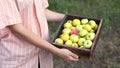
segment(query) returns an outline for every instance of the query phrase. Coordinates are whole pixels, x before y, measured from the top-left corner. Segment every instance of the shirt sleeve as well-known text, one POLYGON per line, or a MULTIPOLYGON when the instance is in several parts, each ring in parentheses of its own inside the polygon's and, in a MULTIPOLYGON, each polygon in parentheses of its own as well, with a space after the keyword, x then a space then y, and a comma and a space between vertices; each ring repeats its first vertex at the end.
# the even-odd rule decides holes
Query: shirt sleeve
POLYGON ((49 0, 41 0, 42 2, 43 7, 46 8, 49 6, 48 1, 49 0))
POLYGON ((16 5, 15 0, 0 0, 0 29, 5 28, 3 27, 9 26, 14 24, 21 23, 21 17, 18 10, 16 5))

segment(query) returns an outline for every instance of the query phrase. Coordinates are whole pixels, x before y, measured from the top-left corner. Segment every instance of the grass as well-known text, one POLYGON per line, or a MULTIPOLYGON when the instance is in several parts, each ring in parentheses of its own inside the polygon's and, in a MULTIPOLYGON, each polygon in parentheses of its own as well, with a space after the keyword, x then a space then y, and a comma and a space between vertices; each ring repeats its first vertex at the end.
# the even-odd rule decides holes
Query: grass
MULTIPOLYGON (((97 18, 102 18, 103 20, 103 26, 99 40, 97 44, 96 51, 95 49, 94 57, 93 61, 87 61, 80 59, 80 61, 76 62, 66 62, 59 58, 60 57, 54 56, 54 68, 120 68, 120 42, 120 27, 119 21, 120 23, 120 8, 119 3, 120 5, 120 0, 48 0, 49 2, 49 9, 53 10, 54 11, 67 14, 77 15, 86 17, 97 18)), ((50 34, 53 35, 59 25, 60 24, 53 23, 49 23, 50 34)))

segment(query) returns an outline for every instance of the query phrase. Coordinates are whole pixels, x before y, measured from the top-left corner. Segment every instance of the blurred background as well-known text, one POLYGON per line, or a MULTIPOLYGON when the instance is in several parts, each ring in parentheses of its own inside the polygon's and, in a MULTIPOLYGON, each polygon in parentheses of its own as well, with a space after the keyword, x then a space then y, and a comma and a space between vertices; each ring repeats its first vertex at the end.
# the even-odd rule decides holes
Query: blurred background
MULTIPOLYGON (((78 15, 81 16, 93 18, 98 18, 103 19, 103 25, 97 45, 97 46, 94 53, 93 60, 91 61, 89 61, 81 59, 77 62, 66 62, 57 56, 54 55, 54 68, 120 68, 120 5, 120 0, 48 0, 49 2, 49 9, 53 10, 54 11, 66 14, 78 15)), ((50 35, 53 36, 59 25, 53 22, 54 23, 49 23, 50 35)))

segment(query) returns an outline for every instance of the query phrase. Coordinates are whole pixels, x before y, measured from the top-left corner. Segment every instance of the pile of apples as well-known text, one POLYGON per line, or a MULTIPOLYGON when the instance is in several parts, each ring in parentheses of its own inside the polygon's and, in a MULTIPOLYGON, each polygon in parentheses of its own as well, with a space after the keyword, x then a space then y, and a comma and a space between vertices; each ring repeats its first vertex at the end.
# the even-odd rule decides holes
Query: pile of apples
POLYGON ((93 41, 95 37, 95 33, 97 30, 98 26, 94 20, 88 20, 87 18, 81 19, 82 20, 75 18, 77 19, 69 20, 68 20, 64 23, 63 28, 59 37, 55 39, 54 43, 55 41, 55 43, 63 45, 63 44, 67 46, 70 46, 83 48, 90 49, 92 47, 93 41))

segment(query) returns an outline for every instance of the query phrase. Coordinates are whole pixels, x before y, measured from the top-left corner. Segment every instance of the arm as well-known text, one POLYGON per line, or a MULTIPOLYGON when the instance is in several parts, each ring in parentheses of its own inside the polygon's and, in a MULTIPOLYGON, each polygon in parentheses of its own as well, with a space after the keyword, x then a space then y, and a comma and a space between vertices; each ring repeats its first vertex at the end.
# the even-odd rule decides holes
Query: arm
POLYGON ((41 48, 45 49, 53 53, 54 54, 55 54, 66 60, 77 61, 78 60, 78 56, 69 51, 70 50, 64 49, 60 49, 52 45, 46 41, 42 39, 32 32, 26 28, 21 24, 17 24, 9 26, 8 26, 12 32, 17 34, 21 36, 22 36, 23 39, 26 40, 32 44, 33 44, 38 47, 41 48))
POLYGON ((48 9, 45 9, 45 14, 48 21, 52 21, 57 22, 61 21, 65 15, 65 14, 55 12, 48 9))

